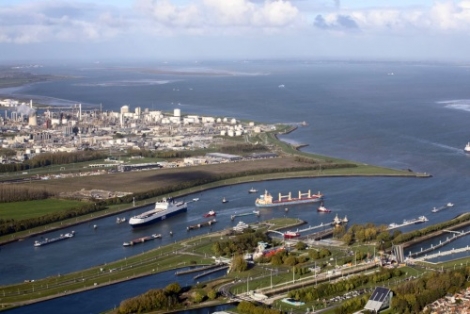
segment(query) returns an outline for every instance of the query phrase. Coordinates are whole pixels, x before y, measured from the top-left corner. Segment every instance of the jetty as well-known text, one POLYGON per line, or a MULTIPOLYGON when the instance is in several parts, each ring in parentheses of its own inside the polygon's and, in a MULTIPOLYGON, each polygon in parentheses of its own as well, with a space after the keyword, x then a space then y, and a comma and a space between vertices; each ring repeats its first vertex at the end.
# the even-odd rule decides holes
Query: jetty
POLYGON ((212 219, 212 220, 194 225, 187 226, 187 231, 195 229, 197 229, 201 228, 205 226, 210 226, 216 223, 217 221, 216 219, 212 219))
POLYGON ((231 220, 233 220, 237 217, 247 216, 250 215, 254 215, 259 216, 260 212, 255 210, 251 211, 253 212, 250 212, 238 214, 231 215, 231 220))

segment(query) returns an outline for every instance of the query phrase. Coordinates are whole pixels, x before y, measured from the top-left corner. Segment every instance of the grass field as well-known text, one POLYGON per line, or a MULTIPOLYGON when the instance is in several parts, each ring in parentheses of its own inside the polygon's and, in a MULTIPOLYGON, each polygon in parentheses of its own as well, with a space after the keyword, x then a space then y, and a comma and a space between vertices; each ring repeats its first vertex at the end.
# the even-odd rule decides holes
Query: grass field
POLYGON ((62 211, 65 209, 72 208, 78 205, 82 205, 84 202, 68 200, 50 199, 45 200, 25 201, 21 202, 7 203, 2 203, 0 210, 0 219, 12 219, 19 220, 37 217, 56 212, 62 211))

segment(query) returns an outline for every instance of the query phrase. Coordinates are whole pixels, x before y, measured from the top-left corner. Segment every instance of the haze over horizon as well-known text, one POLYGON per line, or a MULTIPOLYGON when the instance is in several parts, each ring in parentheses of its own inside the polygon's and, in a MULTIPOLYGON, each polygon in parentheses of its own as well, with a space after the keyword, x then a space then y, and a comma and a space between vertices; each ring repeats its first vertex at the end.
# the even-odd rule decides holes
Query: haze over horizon
POLYGON ((345 59, 424 60, 470 62, 470 0, 395 0, 391 3, 377 0, 117 0, 104 0, 94 3, 88 0, 5 0, 0 7, 0 47, 2 63, 24 60, 86 60, 101 61, 121 59, 186 60, 230 59, 282 59, 297 58, 320 59, 345 59))

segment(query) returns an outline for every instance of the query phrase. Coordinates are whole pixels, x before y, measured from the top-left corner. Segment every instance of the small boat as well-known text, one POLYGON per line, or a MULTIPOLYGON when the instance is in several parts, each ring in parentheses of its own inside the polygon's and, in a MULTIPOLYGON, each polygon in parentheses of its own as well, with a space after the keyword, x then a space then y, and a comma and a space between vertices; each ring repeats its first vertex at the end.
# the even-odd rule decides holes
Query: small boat
POLYGON ((469 153, 470 153, 470 142, 468 142, 464 148, 464 152, 469 153))
POLYGON ((447 208, 453 207, 454 205, 454 204, 450 202, 445 205, 441 207, 434 207, 432 210, 433 213, 436 213, 447 208))
POLYGON ((227 203, 228 201, 225 197, 222 199, 222 203, 227 203))
POLYGON ((329 209, 328 209, 325 207, 324 206, 323 201, 320 206, 317 209, 318 212, 322 212, 329 213, 332 211, 329 209))
POLYGON ((300 237, 300 233, 299 232, 287 231, 283 234, 284 238, 295 238, 300 237))
POLYGON ((210 210, 210 211, 203 215, 203 217, 207 218, 209 217, 216 216, 216 212, 214 210, 210 210))
POLYGON ((257 193, 258 191, 258 190, 252 187, 248 192, 248 193, 252 194, 253 193, 257 193))
POLYGON ((124 217, 121 218, 117 217, 116 222, 117 223, 119 224, 125 222, 126 220, 126 218, 124 217))
POLYGON ((194 203, 195 202, 199 201, 199 198, 193 198, 194 203))
POLYGON ((163 236, 160 234, 152 234, 152 238, 157 239, 161 238, 163 236))

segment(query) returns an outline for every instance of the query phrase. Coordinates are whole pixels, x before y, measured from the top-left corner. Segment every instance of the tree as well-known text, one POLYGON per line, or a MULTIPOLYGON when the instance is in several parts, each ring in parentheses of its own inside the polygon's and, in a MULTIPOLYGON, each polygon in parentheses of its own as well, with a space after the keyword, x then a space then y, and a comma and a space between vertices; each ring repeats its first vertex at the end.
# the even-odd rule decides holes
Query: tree
POLYGON ((298 250, 305 250, 307 248, 307 244, 301 241, 300 241, 296 243, 295 248, 298 250))
POLYGON ((208 291, 207 296, 210 300, 213 300, 217 298, 217 291, 213 289, 212 289, 208 291))
POLYGON ((233 257, 232 264, 232 270, 238 272, 242 272, 248 269, 248 265, 246 261, 243 257, 242 255, 237 255, 233 257))

